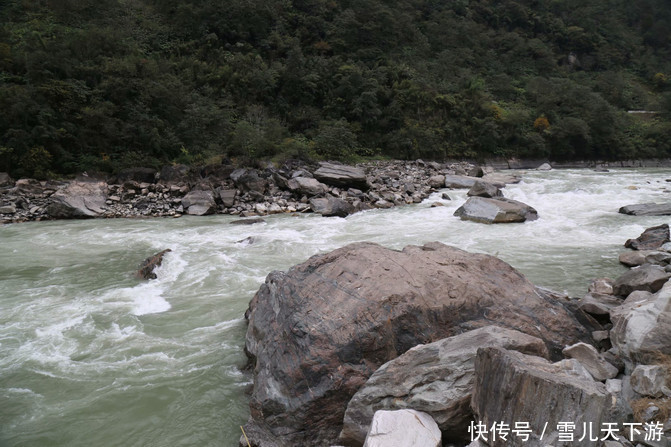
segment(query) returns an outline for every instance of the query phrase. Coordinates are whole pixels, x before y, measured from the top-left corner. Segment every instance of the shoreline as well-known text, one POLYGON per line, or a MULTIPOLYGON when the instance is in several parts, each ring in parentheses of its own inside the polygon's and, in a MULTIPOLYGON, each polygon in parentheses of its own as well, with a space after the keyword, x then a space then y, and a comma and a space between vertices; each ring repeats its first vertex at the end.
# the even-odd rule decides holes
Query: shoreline
POLYGON ((468 161, 435 162, 390 160, 365 162, 351 165, 323 162, 313 164, 291 161, 278 168, 270 165, 263 169, 239 167, 228 164, 189 167, 184 165, 167 166, 159 171, 147 168, 133 168, 122 171, 114 177, 103 178, 83 174, 70 181, 40 181, 33 179, 12 180, 6 173, 0 173, 0 224, 62 219, 180 217, 185 214, 194 215, 225 214, 246 218, 273 214, 314 212, 327 216, 345 216, 361 210, 392 207, 421 202, 432 193, 444 188, 466 187, 475 179, 503 186, 520 180, 505 171, 521 169, 594 169, 604 171, 611 169, 671 167, 671 159, 632 160, 613 162, 581 161, 548 163, 547 160, 494 160, 478 164, 468 161), (452 183, 446 182, 445 177, 466 177, 452 183))

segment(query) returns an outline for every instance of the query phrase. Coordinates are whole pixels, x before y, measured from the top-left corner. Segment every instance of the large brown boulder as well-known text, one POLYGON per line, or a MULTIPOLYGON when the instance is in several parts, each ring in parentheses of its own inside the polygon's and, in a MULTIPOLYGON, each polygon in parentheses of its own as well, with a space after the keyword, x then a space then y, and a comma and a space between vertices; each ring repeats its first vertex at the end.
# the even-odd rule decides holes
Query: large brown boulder
POLYGON ((47 206, 46 210, 50 217, 57 218, 85 218, 98 217, 104 213, 107 196, 107 184, 103 182, 73 182, 51 195, 51 204, 47 206))
MULTIPOLYGON (((250 303, 246 316, 249 322, 246 338, 246 350, 254 366, 254 385, 250 403, 251 416, 246 429, 279 439, 278 445, 328 445, 335 441, 341 428, 346 403, 379 366, 419 344, 433 342, 469 330, 494 324, 515 329, 544 340, 552 356, 559 357, 562 348, 579 340, 589 341, 589 334, 560 302, 540 292, 522 275, 506 263, 492 256, 470 253, 438 243, 407 247, 401 251, 390 250, 373 243, 355 243, 326 254, 315 256, 285 272, 272 272, 250 303)), ((258 445, 273 445, 266 440, 258 445)))

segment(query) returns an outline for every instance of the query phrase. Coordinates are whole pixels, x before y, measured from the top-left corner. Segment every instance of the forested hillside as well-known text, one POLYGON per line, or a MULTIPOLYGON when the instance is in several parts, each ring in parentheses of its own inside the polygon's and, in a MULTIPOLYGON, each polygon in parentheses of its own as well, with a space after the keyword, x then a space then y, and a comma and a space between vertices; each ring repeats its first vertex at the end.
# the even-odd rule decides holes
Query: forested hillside
POLYGON ((336 159, 376 156, 401 158, 490 157, 506 156, 578 159, 671 156, 671 4, 666 0, 448 0, 294 0, 0 0, 0 170, 19 176, 65 175, 84 170, 112 171, 127 166, 212 162, 224 156, 242 159, 302 157, 336 159), (652 110, 657 114, 631 115, 627 110, 652 110))

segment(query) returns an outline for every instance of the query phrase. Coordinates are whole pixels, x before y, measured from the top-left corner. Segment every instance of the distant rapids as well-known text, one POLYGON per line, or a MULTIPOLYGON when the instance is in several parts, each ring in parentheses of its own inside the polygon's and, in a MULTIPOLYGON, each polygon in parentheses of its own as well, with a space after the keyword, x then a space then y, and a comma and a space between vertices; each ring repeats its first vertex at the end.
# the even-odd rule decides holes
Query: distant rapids
POLYGON ((525 181, 504 188, 505 196, 529 204, 538 210, 539 220, 522 224, 490 225, 461 221, 452 214, 465 201, 466 190, 439 191, 421 204, 361 212, 342 219, 310 215, 265 217, 265 223, 248 226, 229 225, 232 216, 184 217, 179 219, 55 221, 0 226, 0 446, 100 447, 109 446, 236 446, 248 411, 245 391, 252 378, 239 370, 246 362, 243 352, 245 325, 242 317, 249 301, 271 270, 286 269, 313 256, 356 241, 371 241, 393 248, 438 241, 471 251, 496 255, 520 270, 535 284, 582 297, 592 277, 617 276, 626 270, 616 260, 626 239, 637 237, 645 228, 668 222, 668 217, 636 217, 617 214, 619 207, 630 204, 671 200, 666 180, 671 171, 644 169, 597 172, 582 170, 517 172, 525 181), (134 272, 143 259, 166 248, 172 249, 157 272, 158 279, 144 283, 134 278, 134 272), (432 202, 441 202, 444 206, 430 208, 432 202), (447 191, 452 201, 440 198, 447 191))

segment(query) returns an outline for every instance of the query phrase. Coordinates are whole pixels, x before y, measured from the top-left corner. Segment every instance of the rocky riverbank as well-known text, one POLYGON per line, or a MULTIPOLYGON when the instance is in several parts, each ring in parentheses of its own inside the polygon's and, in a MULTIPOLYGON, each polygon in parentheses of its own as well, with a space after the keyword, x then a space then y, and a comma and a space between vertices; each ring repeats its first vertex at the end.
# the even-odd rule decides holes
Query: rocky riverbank
POLYGON ((670 446, 671 440, 671 247, 668 225, 661 225, 625 243, 640 256, 622 255, 622 261, 637 266, 617 279, 595 279, 582 299, 572 299, 535 286, 509 265, 491 256, 470 253, 435 242, 394 251, 369 243, 356 243, 311 259, 284 272, 272 272, 251 302, 245 316, 249 323, 245 347, 253 371, 254 385, 250 402, 251 416, 244 429, 252 446, 334 445, 357 446, 583 446, 670 446))
POLYGON ((317 212, 326 216, 344 216, 360 210, 390 207, 421 202, 433 192, 446 186, 446 178, 481 177, 490 174, 492 181, 501 181, 497 176, 491 177, 493 169, 480 167, 464 162, 444 164, 419 160, 413 162, 393 161, 368 163, 352 166, 329 163, 310 165, 302 163, 288 163, 280 168, 270 166, 264 169, 240 168, 225 164, 200 168, 191 168, 181 165, 164 167, 160 172, 150 169, 138 168, 124 171, 114 178, 104 179, 83 175, 72 181, 39 181, 32 179, 11 180, 7 174, 0 174, 0 221, 5 223, 64 218, 163 217, 168 216, 220 214, 238 215, 242 217, 282 213, 317 212))

